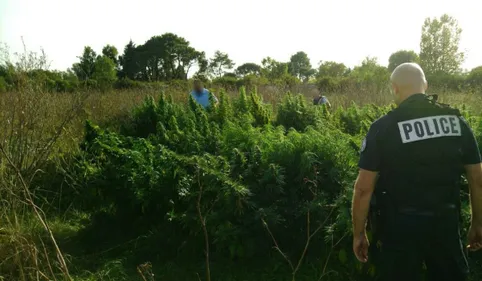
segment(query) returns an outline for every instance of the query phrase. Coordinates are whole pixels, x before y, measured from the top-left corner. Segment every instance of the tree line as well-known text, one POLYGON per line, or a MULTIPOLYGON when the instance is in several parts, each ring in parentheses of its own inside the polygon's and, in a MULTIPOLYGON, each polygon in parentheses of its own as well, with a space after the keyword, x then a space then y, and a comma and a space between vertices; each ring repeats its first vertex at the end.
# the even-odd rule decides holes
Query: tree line
MULTIPOLYGON (((131 39, 124 48, 121 55, 113 45, 106 45, 99 54, 89 46, 85 46, 83 52, 68 71, 50 71, 43 65, 31 66, 28 70, 29 76, 42 80, 46 86, 58 91, 74 90, 80 86, 98 87, 103 89, 136 87, 146 83, 169 83, 173 81, 186 81, 191 70, 197 68, 194 77, 228 87, 234 87, 255 84, 272 84, 290 86, 300 83, 315 83, 322 92, 338 91, 345 86, 358 85, 381 85, 385 83, 391 71, 403 62, 417 62, 422 66, 432 84, 443 86, 451 90, 460 90, 468 87, 473 88, 482 86, 482 65, 469 71, 462 70, 461 66, 465 58, 465 53, 459 50, 459 42, 462 31, 456 19, 445 14, 437 18, 426 18, 421 29, 420 50, 419 54, 412 50, 398 50, 390 56, 387 67, 379 64, 377 58, 367 57, 360 65, 350 68, 343 63, 331 61, 320 61, 318 67, 313 67, 307 54, 302 51, 293 54, 288 61, 278 61, 268 56, 262 60, 261 64, 249 62, 237 66, 227 53, 217 50, 212 58, 207 58, 205 52, 194 49, 186 39, 172 33, 152 37, 143 44, 136 45, 131 39)), ((18 83, 15 73, 27 67, 5 61, 0 66, 0 91, 14 88, 18 83)))

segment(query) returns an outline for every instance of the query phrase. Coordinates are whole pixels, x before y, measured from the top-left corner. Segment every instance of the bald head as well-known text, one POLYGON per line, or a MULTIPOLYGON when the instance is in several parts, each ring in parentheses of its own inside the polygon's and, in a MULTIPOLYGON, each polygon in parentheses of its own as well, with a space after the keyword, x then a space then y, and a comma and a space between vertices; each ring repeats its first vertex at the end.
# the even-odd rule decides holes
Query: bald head
POLYGON ((395 68, 391 76, 391 80, 393 88, 395 92, 397 104, 401 103, 405 99, 414 94, 420 93, 424 93, 427 88, 427 82, 424 73, 422 69, 418 64, 414 63, 404 63, 395 68))

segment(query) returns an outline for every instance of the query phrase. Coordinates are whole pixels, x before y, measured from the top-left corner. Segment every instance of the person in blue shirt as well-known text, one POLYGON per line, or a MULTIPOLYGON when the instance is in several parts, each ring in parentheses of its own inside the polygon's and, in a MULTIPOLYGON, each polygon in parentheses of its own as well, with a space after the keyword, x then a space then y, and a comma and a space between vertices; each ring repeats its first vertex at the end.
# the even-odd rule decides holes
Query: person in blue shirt
POLYGON ((319 105, 326 104, 327 107, 330 108, 331 108, 331 104, 326 97, 327 96, 322 95, 318 95, 320 96, 314 98, 313 100, 313 104, 315 105, 319 105))
POLYGON ((213 94, 208 91, 210 90, 205 89, 201 81, 199 80, 194 80, 192 93, 190 93, 194 100, 200 104, 203 108, 207 108, 211 106, 209 96, 212 95, 215 103, 215 106, 218 102, 218 101, 217 97, 213 94))

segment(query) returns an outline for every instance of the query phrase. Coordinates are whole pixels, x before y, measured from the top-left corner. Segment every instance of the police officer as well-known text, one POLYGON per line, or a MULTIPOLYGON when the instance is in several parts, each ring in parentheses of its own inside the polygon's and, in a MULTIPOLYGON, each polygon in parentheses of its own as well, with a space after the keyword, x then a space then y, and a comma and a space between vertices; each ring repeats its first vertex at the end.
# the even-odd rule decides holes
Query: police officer
POLYGON ((397 67, 390 76, 397 108, 373 123, 361 147, 361 157, 359 161, 359 172, 354 188, 352 211, 353 225, 353 249, 358 261, 367 262, 369 243, 366 233, 366 224, 372 198, 376 200, 376 205, 380 215, 378 219, 379 243, 379 259, 374 259, 378 280, 397 280, 412 281, 421 280, 423 264, 427 267, 426 273, 428 280, 449 281, 467 280, 468 266, 459 234, 459 184, 462 173, 466 172, 471 196, 472 220, 469 232, 468 247, 471 251, 482 248, 482 173, 481 158, 475 138, 468 125, 458 111, 438 103, 425 94, 427 84, 423 70, 416 63, 406 63, 397 67))

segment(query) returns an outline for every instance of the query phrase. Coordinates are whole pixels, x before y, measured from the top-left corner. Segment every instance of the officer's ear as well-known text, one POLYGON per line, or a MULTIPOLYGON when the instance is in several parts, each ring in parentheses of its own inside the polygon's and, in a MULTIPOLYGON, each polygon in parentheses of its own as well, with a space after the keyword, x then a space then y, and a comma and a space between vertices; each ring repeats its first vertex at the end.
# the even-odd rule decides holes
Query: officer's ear
POLYGON ((428 83, 426 80, 424 83, 424 90, 427 91, 428 87, 428 83))
POLYGON ((395 95, 398 94, 399 90, 397 85, 396 84, 392 82, 391 84, 393 92, 395 95))

